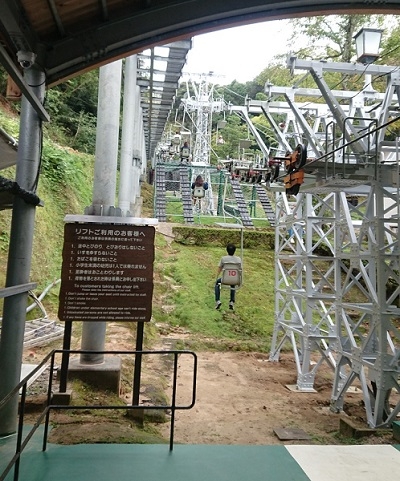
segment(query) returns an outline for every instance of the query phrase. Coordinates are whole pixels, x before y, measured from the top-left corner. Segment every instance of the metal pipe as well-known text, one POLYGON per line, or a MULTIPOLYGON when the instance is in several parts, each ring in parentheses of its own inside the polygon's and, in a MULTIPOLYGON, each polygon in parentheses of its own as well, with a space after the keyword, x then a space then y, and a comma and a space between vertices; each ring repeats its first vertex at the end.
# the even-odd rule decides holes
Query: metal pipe
MULTIPOLYGON (((23 348, 27 301, 27 291, 4 299, 2 328, 0 342, 0 400, 19 383, 21 374, 23 348)), ((15 197, 13 207, 6 281, 6 287, 23 284, 27 284, 30 280, 30 275, 35 217, 35 206, 27 203, 19 197, 15 197)), ((42 134, 42 122, 36 109, 32 106, 27 98, 23 95, 21 106, 20 132, 19 145, 17 156, 16 181, 21 187, 29 191, 35 192, 39 174, 42 134)), ((18 394, 16 394, 0 412, 0 436, 14 433, 16 429, 18 406, 18 394)), ((34 66, 24 71, 26 81, 39 100, 43 102, 45 87, 45 73, 34 66)))

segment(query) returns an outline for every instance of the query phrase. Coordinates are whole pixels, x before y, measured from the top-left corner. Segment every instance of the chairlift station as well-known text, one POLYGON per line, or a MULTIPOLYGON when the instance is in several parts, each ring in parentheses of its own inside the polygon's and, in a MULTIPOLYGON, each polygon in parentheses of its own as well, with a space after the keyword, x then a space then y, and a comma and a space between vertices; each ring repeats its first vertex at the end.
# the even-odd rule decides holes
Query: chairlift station
MULTIPOLYGON (((203 79, 193 99, 183 101, 187 114, 196 117, 193 161, 175 168, 179 172, 185 223, 193 223, 196 213, 190 194, 188 175, 204 174, 211 187, 200 214, 223 216, 248 228, 254 227, 250 207, 255 198, 248 194, 249 187, 262 205, 269 205, 264 218, 275 228, 275 318, 270 360, 278 362, 282 348, 291 346, 297 366, 297 391, 312 393, 316 374, 322 363, 327 363, 335 373, 330 408, 338 412, 343 410, 345 394, 356 384, 361 389, 369 427, 389 427, 400 413, 400 276, 399 223, 400 177, 398 139, 388 140, 388 129, 400 114, 399 67, 354 63, 336 63, 320 61, 306 61, 290 56, 287 67, 294 71, 306 72, 302 79, 312 76, 317 88, 303 88, 300 82, 292 87, 283 87, 266 84, 265 89, 268 99, 264 101, 248 100, 244 106, 226 105, 212 99, 209 79, 203 79), (258 143, 263 157, 258 167, 263 176, 246 184, 242 175, 235 177, 225 166, 219 171, 207 161, 211 139, 211 116, 213 109, 240 116, 258 143), (361 91, 336 90, 329 87, 325 77, 328 72, 365 78, 361 91), (301 171, 303 180, 295 195, 287 188, 285 167, 296 157, 296 147, 306 148, 307 158, 302 166, 294 162, 294 172, 301 171), (273 132, 278 146, 275 150, 265 145, 251 119, 253 114, 265 116, 273 132), (380 93, 373 88, 373 78, 386 80, 386 90, 380 93), (233 192, 235 205, 227 201, 227 191, 233 192)), ((156 165, 156 217, 165 221, 165 194, 159 189, 169 183, 164 177, 168 164, 161 154, 156 165)), ((241 172, 254 166, 237 159, 235 165, 241 172)), ((179 190, 179 181, 172 190, 179 190)))

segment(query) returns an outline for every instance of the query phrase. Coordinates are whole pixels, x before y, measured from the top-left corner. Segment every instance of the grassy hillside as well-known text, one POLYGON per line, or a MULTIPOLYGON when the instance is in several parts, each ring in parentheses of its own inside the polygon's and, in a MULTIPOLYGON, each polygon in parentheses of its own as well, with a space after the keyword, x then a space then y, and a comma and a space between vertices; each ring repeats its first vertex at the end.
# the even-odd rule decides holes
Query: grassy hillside
POLYGON ((243 257, 244 281, 236 296, 235 312, 228 310, 229 288, 223 288, 221 295, 222 307, 221 311, 215 311, 214 288, 219 258, 226 253, 219 247, 203 247, 181 245, 175 242, 168 246, 164 239, 158 237, 157 242, 155 272, 154 316, 156 321, 182 327, 197 335, 184 342, 186 348, 205 347, 209 349, 249 350, 265 351, 269 349, 270 341, 274 319, 274 281, 273 252, 262 249, 244 249, 243 257))
MULTIPOLYGON (((37 193, 43 202, 45 206, 36 208, 34 244, 31 273, 31 282, 38 282, 38 294, 45 287, 60 276, 62 241, 63 243, 64 215, 69 214, 82 214, 84 207, 91 204, 93 171, 94 161, 93 157, 56 144, 47 135, 44 128, 43 151, 40 180, 37 193)), ((0 213, 0 283, 3 287, 5 283, 8 250, 12 211, 3 209, 0 213)), ((13 136, 18 139, 19 118, 9 110, 0 108, 0 126, 13 136)), ((46 300, 51 313, 56 312, 57 294, 51 293, 46 300)), ((15 175, 15 167, 0 171, 0 175, 14 181, 15 175)))

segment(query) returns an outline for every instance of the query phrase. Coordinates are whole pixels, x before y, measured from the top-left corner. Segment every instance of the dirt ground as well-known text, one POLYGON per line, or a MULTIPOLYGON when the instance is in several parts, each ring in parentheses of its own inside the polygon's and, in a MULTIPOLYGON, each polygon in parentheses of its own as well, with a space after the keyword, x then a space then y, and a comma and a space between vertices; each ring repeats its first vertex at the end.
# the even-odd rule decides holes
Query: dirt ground
POLYGON ((175 437, 177 442, 187 443, 226 444, 277 444, 281 442, 273 431, 278 428, 301 428, 304 433, 321 442, 325 438, 331 438, 338 429, 339 417, 328 411, 329 387, 327 382, 321 384, 316 393, 308 394, 290 391, 286 386, 295 382, 294 365, 289 356, 285 355, 279 363, 271 363, 264 354, 252 354, 231 352, 221 353, 202 352, 198 354, 198 376, 196 404, 192 411, 177 411, 175 437))
MULTIPOLYGON (((321 367, 315 383, 315 392, 310 393, 300 392, 295 389, 297 375, 293 353, 283 353, 279 362, 269 362, 269 355, 258 353, 228 352, 198 352, 197 402, 192 410, 176 411, 175 441, 179 443, 203 444, 337 444, 348 443, 349 439, 339 433, 340 418, 345 419, 355 426, 367 428, 361 390, 346 396, 345 412, 336 414, 329 410, 333 373, 328 366, 321 367)), ((178 404, 180 392, 190 392, 192 377, 192 363, 190 357, 180 359, 179 368, 182 374, 178 378, 178 404)), ((392 443, 392 435, 382 433, 377 436, 372 436, 359 441, 363 443, 392 443)), ((164 425, 161 429, 164 435, 168 436, 170 426, 164 425)), ((183 400, 188 402, 188 398, 183 396, 183 400)))
MULTIPOLYGON (((202 444, 340 444, 352 442, 363 443, 393 443, 392 433, 382 433, 355 441, 339 434, 339 425, 341 416, 359 427, 367 428, 361 393, 356 393, 346 395, 345 413, 337 414, 331 412, 329 408, 333 373, 326 365, 317 374, 314 393, 303 393, 290 389, 296 382, 296 370, 292 353, 284 353, 279 362, 270 362, 267 354, 235 352, 198 352, 197 392, 195 406, 190 410, 176 411, 174 439, 175 443, 202 444), (281 434, 280 430, 289 435, 289 439, 280 439, 277 434, 281 434)), ((125 416, 93 416, 86 411, 71 416, 64 412, 52 415, 51 419, 55 424, 51 432, 50 441, 56 443, 105 442, 135 442, 134 423, 125 416)), ((192 386, 193 357, 181 355, 178 362, 179 372, 177 383, 177 405, 189 405, 192 386)), ((170 378, 165 372, 165 367, 156 362, 144 365, 143 386, 141 390, 141 402, 146 403, 153 382, 158 385, 161 378, 168 397, 170 378)), ((120 324, 111 327, 106 349, 118 344, 118 349, 133 349, 129 332, 120 324)), ((166 350, 188 335, 179 328, 165 328, 165 332, 155 349, 166 350)), ((154 424, 151 433, 156 436, 148 442, 158 442, 160 433, 167 443, 170 430, 170 413, 166 413, 167 422, 154 424)), ((126 388, 122 397, 128 404, 132 394, 126 388)))
MULTIPOLYGON (((176 443, 207 444, 339 444, 351 442, 377 444, 394 442, 391 433, 384 432, 356 440, 341 435, 339 427, 341 417, 361 428, 367 428, 361 391, 347 394, 345 401, 345 413, 335 414, 329 410, 333 373, 326 364, 319 368, 314 385, 316 392, 306 393, 291 389, 296 383, 297 375, 293 352, 283 353, 279 362, 270 362, 267 354, 228 351, 224 352, 197 352, 198 362, 196 402, 192 409, 176 411, 174 439, 176 443), (284 440, 280 431, 289 436, 284 440)), ((131 419, 125 416, 92 416, 90 412, 68 414, 62 412, 51 416, 54 424, 49 441, 57 443, 102 442, 136 442, 137 429, 131 419)), ((140 402, 152 401, 152 394, 162 387, 169 399, 171 378, 165 371, 166 366, 164 362, 153 361, 144 366, 140 402)), ((177 381, 177 404, 187 406, 190 402, 192 385, 193 357, 180 355, 179 360, 179 375, 177 381)), ((107 327, 106 350, 133 350, 135 343, 132 331, 123 325, 112 324, 107 327)), ((178 342, 191 336, 181 328, 158 325, 159 339, 153 349, 165 350, 174 349, 178 342)), ((148 442, 160 442, 159 434, 168 443, 170 428, 170 413, 166 413, 165 422, 154 424, 146 431, 149 437, 148 442)), ((123 383, 121 397, 127 404, 133 398, 129 383, 123 383)), ((172 225, 164 224, 161 229, 169 244, 173 240, 172 225)), ((41 357, 40 351, 31 350, 25 354, 31 361, 41 357)), ((98 404, 98 396, 93 399, 98 404)), ((142 432, 140 442, 144 442, 142 432)))

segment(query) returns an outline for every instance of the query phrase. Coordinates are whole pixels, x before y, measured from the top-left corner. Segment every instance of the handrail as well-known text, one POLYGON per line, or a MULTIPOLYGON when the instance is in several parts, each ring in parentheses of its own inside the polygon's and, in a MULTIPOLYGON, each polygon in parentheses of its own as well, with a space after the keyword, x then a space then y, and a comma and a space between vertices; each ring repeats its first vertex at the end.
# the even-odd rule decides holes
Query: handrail
POLYGON ((23 420, 25 412, 26 393, 28 382, 31 378, 35 376, 37 372, 41 370, 53 356, 53 350, 42 360, 42 362, 35 368, 11 390, 4 398, 0 400, 0 411, 14 396, 19 395, 19 393, 22 388, 21 396, 19 418, 17 433, 16 451, 15 454, 4 470, 0 475, 0 481, 3 481, 14 465, 15 465, 14 477, 14 481, 18 481, 20 456, 25 447, 37 429, 45 415, 45 411, 41 414, 36 422, 23 441, 22 440, 23 420))
POLYGON ((19 467, 21 455, 30 440, 41 423, 45 419, 43 442, 42 450, 45 451, 47 447, 48 430, 50 418, 50 413, 52 409, 62 410, 99 409, 106 410, 110 409, 139 410, 149 410, 162 409, 171 411, 171 420, 169 446, 169 450, 173 451, 175 419, 175 410, 189 410, 195 405, 196 397, 197 373, 197 356, 194 352, 185 350, 129 351, 99 351, 67 350, 53 350, 46 356, 38 366, 34 369, 8 394, 0 401, 0 410, 11 398, 19 393, 22 388, 15 454, 0 475, 0 481, 4 481, 11 470, 14 466, 14 481, 19 481, 19 467), (172 397, 170 405, 154 405, 150 406, 138 405, 77 405, 69 406, 52 404, 52 384, 55 362, 55 356, 58 354, 101 354, 124 355, 165 355, 172 354, 174 357, 172 387, 172 397), (24 439, 22 439, 24 420, 27 386, 30 379, 50 361, 50 371, 46 406, 43 412, 39 416, 37 420, 24 439), (193 373, 192 394, 190 403, 186 405, 176 405, 176 399, 178 368, 178 357, 183 354, 190 355, 193 357, 193 373))
POLYGON ((24 284, 6 287, 0 289, 0 298, 4 298, 27 292, 37 287, 37 283, 26 283, 28 284, 24 284))

